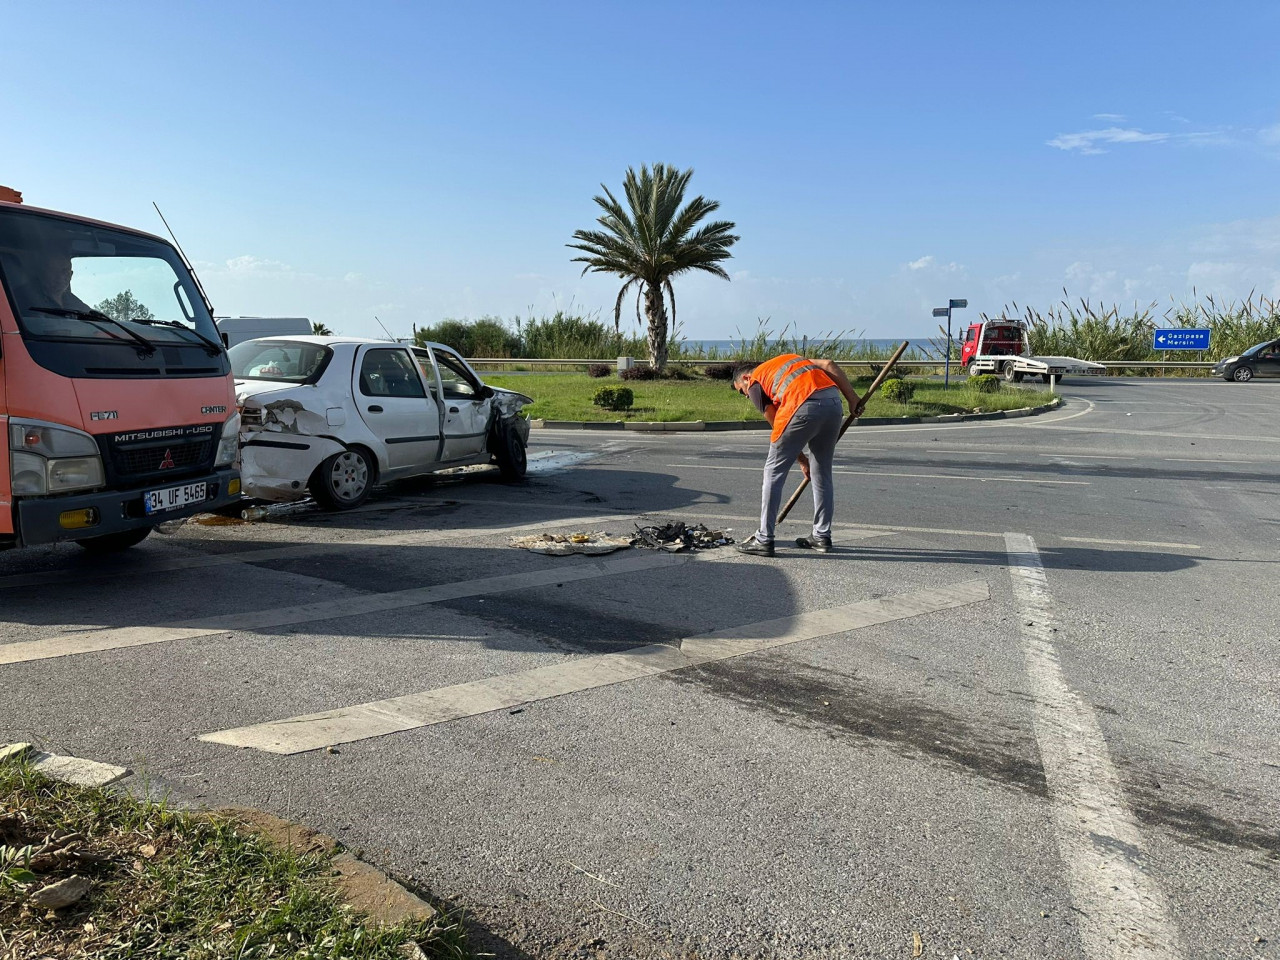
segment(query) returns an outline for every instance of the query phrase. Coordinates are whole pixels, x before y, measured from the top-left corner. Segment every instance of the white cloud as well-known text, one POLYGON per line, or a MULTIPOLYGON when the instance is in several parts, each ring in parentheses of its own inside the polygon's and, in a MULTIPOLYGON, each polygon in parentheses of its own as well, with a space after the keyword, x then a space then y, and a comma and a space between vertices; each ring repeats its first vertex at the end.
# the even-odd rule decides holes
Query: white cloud
POLYGON ((910 262, 905 265, 906 269, 913 271, 926 271, 936 274, 954 274, 963 270, 963 266, 953 261, 945 263, 938 262, 934 256, 928 255, 915 261, 910 262))
POLYGON ((1098 154, 1107 152, 1099 144, 1158 142, 1169 140, 1172 134, 1164 133, 1146 133, 1140 130, 1111 127, 1106 129, 1066 134, 1061 134, 1052 140, 1046 141, 1047 145, 1069 152, 1076 151, 1082 154, 1098 154))
POLYGON ((1127 119, 1125 115, 1110 113, 1099 113, 1093 115, 1093 119, 1097 119, 1112 122, 1123 122, 1127 119))
POLYGON ((1276 125, 1264 128, 1259 131, 1259 140, 1264 144, 1271 146, 1280 146, 1280 123, 1276 125))
POLYGON ((251 255, 242 255, 225 261, 226 268, 232 275, 290 273, 292 268, 283 262, 262 258, 251 255))

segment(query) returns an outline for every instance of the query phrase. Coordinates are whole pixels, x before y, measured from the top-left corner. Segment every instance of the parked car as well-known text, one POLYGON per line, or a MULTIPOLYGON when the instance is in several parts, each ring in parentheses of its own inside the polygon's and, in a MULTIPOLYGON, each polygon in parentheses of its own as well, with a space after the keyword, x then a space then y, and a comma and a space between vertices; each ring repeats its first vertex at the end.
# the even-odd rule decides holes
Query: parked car
POLYGON ((1223 359, 1214 366, 1213 373, 1227 380, 1244 383, 1252 380, 1256 377, 1280 377, 1280 339, 1257 344, 1239 355, 1223 359))
POLYGON ((506 481, 524 477, 530 421, 519 411, 533 400, 522 394, 487 386, 461 356, 443 344, 413 345, 340 337, 300 336, 252 340, 233 346, 229 352, 241 417, 242 482, 246 497, 275 502, 297 501, 309 494, 327 509, 348 509, 363 503, 376 483, 467 465, 496 462, 506 481))

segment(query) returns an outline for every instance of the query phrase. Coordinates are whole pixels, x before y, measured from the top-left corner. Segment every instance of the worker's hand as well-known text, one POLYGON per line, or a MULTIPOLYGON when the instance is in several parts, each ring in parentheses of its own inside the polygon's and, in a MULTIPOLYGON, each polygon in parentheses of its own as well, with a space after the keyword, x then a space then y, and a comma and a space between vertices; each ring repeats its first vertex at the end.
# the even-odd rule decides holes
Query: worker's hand
POLYGON ((810 463, 806 454, 802 452, 797 457, 797 462, 806 481, 810 480, 810 463))
POLYGON ((852 413, 855 418, 860 418, 864 412, 869 398, 867 397, 863 397, 856 400, 852 405, 852 413))

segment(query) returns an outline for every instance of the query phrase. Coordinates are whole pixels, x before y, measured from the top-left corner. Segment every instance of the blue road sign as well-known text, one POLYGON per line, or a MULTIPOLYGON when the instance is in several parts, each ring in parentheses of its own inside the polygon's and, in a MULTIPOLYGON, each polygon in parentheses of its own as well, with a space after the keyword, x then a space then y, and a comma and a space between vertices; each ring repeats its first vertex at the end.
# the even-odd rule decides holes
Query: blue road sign
POLYGON ((1154 330, 1153 341, 1153 348, 1157 350, 1209 350, 1211 329, 1205 328, 1164 328, 1154 330))

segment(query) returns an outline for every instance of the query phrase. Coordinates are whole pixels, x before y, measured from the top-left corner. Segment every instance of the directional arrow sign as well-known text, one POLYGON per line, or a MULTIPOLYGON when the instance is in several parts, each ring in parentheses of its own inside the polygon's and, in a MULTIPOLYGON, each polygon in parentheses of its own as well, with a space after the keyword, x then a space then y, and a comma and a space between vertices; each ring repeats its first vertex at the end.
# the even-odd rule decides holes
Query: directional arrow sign
POLYGON ((1209 349, 1211 330, 1207 328, 1166 328, 1155 330, 1153 336, 1153 349, 1160 350, 1188 350, 1199 351, 1209 349))
POLYGON ((948 302, 951 308, 956 309, 967 308, 967 299, 952 299, 948 302))
POLYGON ((931 314, 935 317, 942 317, 949 316, 949 308, 934 308, 931 314))

